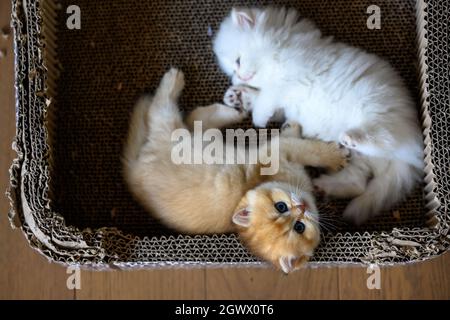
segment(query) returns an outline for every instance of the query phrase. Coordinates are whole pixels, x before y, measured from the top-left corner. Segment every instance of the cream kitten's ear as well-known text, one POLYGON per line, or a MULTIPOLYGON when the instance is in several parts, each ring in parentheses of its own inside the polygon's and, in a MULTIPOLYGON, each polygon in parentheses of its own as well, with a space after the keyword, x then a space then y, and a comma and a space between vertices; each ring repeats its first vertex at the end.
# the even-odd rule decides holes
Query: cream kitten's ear
POLYGON ((232 220, 235 224, 246 228, 250 226, 250 212, 247 208, 243 208, 234 213, 232 220))
POLYGON ((231 14, 233 22, 236 25, 247 28, 253 28, 255 24, 255 18, 249 13, 242 11, 233 8, 231 14))
POLYGON ((288 256, 284 256, 279 258, 279 264, 283 272, 287 274, 300 268, 308 261, 308 257, 302 256, 303 257, 288 256))

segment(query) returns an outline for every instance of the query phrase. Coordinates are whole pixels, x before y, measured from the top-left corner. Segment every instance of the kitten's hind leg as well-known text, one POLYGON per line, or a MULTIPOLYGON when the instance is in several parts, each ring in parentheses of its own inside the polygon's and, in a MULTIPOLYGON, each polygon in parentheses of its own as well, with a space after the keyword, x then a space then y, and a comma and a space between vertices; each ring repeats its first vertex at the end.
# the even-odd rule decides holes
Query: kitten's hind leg
POLYGON ((184 126, 176 102, 184 86, 184 76, 182 72, 176 69, 170 69, 163 77, 158 88, 153 97, 148 95, 143 96, 137 103, 130 119, 128 138, 124 150, 124 160, 128 168, 137 161, 142 153, 149 151, 155 146, 159 147, 169 140, 173 130, 184 126))
POLYGON ((218 103, 205 107, 199 107, 193 110, 187 117, 185 121, 189 128, 194 129, 194 122, 198 121, 202 121, 202 129, 205 130, 212 128, 222 128, 234 124, 238 123, 242 121, 247 118, 248 114, 245 110, 232 108, 218 103))
POLYGON ((183 72, 177 69, 172 68, 164 75, 161 81, 157 91, 155 95, 155 99, 162 99, 169 98, 172 102, 176 102, 181 94, 185 84, 183 72))
POLYGON ((173 130, 185 127, 177 104, 177 101, 184 87, 184 75, 182 71, 172 68, 164 75, 156 92, 149 106, 146 119, 148 132, 148 140, 152 142, 150 145, 157 144, 157 141, 167 141, 170 137, 173 130))
POLYGON ((365 130, 361 129, 352 129, 347 131, 340 135, 339 140, 340 143, 347 148, 355 150, 359 150, 366 145, 374 142, 374 137, 369 134, 370 133, 365 130))
POLYGON ((346 147, 358 151, 363 154, 368 155, 382 157, 391 152, 396 143, 391 133, 386 129, 379 126, 368 125, 363 128, 358 128, 349 130, 340 135, 339 142, 346 147))
POLYGON ((351 164, 339 172, 329 175, 323 175, 318 178, 313 180, 313 183, 316 188, 327 195, 332 197, 348 199, 356 197, 364 193, 367 185, 368 175, 355 165, 351 164))
POLYGON ((178 107, 177 101, 185 85, 183 72, 176 69, 172 68, 164 75, 157 90, 153 98, 149 104, 149 110, 147 114, 147 125, 149 129, 149 134, 152 135, 152 131, 157 131, 162 129, 161 123, 165 127, 171 127, 176 128, 182 126, 181 117, 178 107), (164 124, 168 123, 168 125, 164 124))

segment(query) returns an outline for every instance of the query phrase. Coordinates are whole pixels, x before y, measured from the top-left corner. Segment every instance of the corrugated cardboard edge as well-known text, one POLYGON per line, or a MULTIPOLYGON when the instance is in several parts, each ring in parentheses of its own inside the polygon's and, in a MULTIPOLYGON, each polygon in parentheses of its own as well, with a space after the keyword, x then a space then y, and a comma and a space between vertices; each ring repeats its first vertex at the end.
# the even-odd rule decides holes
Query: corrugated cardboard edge
MULTIPOLYGON (((41 201, 47 202, 41 210, 46 212, 55 222, 43 227, 36 210, 31 208, 25 187, 25 181, 30 173, 25 140, 27 132, 23 128, 28 128, 27 119, 24 115, 27 108, 38 107, 30 103, 34 101, 41 101, 43 106, 45 122, 45 135, 47 142, 51 135, 47 130, 53 131, 53 116, 47 112, 54 102, 52 97, 56 95, 56 80, 59 75, 58 64, 56 60, 56 18, 58 7, 53 0, 34 1, 24 0, 13 0, 12 5, 12 26, 14 30, 14 47, 16 72, 15 77, 16 103, 16 136, 13 145, 13 149, 17 154, 17 158, 13 160, 10 170, 10 185, 6 193, 10 203, 9 219, 13 228, 20 227, 25 234, 31 246, 50 260, 54 261, 56 255, 68 256, 67 252, 60 249, 77 248, 90 248, 78 237, 79 241, 60 242, 53 235, 52 225, 63 225, 63 219, 53 214, 50 210, 48 195, 41 201), (36 17, 36 29, 28 25, 32 20, 29 15, 36 17), (35 30, 42 38, 30 36, 29 31, 35 30), (40 75, 44 83, 32 84, 40 75), (33 56, 30 46, 37 50, 38 54, 33 56)), ((52 160, 50 152, 47 160, 51 166, 52 160)))
MULTIPOLYGON (((19 107, 20 99, 19 97, 22 91, 21 85, 24 74, 22 68, 18 67, 15 71, 15 108, 16 130, 16 134, 11 148, 16 152, 17 156, 13 161, 9 169, 10 179, 10 183, 8 188, 6 191, 6 195, 10 203, 10 209, 8 215, 12 228, 16 228, 21 226, 21 220, 18 215, 20 204, 18 194, 20 194, 20 176, 21 164, 23 161, 23 153, 21 148, 17 141, 21 132, 19 124, 19 107)), ((19 66, 24 65, 24 61, 17 61, 25 56, 18 51, 23 50, 25 46, 24 45, 22 35, 17 31, 22 29, 22 23, 18 16, 17 4, 13 2, 12 7, 12 12, 11 27, 13 28, 15 37, 14 46, 14 50, 15 66, 19 66)))
POLYGON ((439 223, 438 210, 441 206, 441 204, 435 191, 437 187, 435 180, 434 167, 431 156, 431 138, 430 134, 431 130, 431 119, 429 111, 429 98, 430 94, 428 88, 428 79, 427 50, 428 38, 427 40, 426 4, 424 0, 418 0, 417 5, 417 30, 418 56, 420 68, 420 74, 419 83, 421 91, 421 112, 423 127, 423 132, 425 147, 424 153, 426 158, 424 159, 425 165, 425 176, 424 180, 426 184, 424 189, 425 195, 426 207, 429 211, 427 213, 428 220, 427 224, 432 227, 437 225, 439 223))
POLYGON ((374 237, 373 242, 373 247, 370 251, 368 256, 369 260, 375 261, 390 256, 395 257, 400 254, 406 254, 412 258, 412 261, 419 261, 429 259, 437 256, 444 251, 448 249, 448 242, 447 235, 441 232, 441 222, 448 219, 446 215, 440 216, 438 211, 441 206, 439 199, 436 192, 437 185, 435 181, 434 166, 431 155, 432 149, 432 142, 430 134, 431 128, 431 119, 429 111, 428 69, 427 56, 428 41, 427 34, 428 30, 427 25, 427 4, 425 0, 418 0, 416 4, 416 17, 417 43, 419 64, 420 68, 419 72, 420 76, 419 79, 421 98, 421 116, 425 150, 424 165, 424 179, 425 185, 424 189, 425 205, 428 211, 426 214, 429 230, 415 229, 402 230, 400 229, 394 229, 392 233, 382 232, 378 237, 374 237), (447 242, 447 249, 443 244, 447 242))
MULTIPOLYGON (((179 242, 193 242, 204 243, 212 241, 238 242, 234 236, 217 235, 213 236, 142 238, 124 234, 117 229, 107 228, 81 231, 73 227, 66 226, 63 218, 58 214, 51 211, 49 189, 44 196, 44 205, 37 208, 33 205, 26 184, 28 178, 30 165, 25 144, 25 136, 22 112, 36 106, 27 104, 26 96, 33 93, 25 91, 24 84, 38 69, 45 81, 45 91, 35 92, 34 100, 39 102, 44 111, 46 142, 51 141, 54 124, 51 110, 56 94, 56 80, 60 67, 56 55, 56 11, 58 7, 53 0, 44 0, 32 2, 13 0, 13 24, 15 32, 16 92, 17 123, 16 142, 13 147, 18 155, 10 169, 11 181, 8 196, 11 202, 10 220, 14 226, 20 226, 29 240, 30 245, 52 261, 66 265, 71 264, 79 264, 96 270, 117 269, 184 267, 229 267, 266 266, 266 264, 251 258, 243 259, 237 262, 227 261, 170 261, 173 257, 166 256, 156 257, 156 261, 123 260, 115 250, 133 249, 137 248, 151 250, 153 242, 161 250, 179 242), (27 23, 35 23, 26 17, 27 12, 39 15, 44 19, 37 19, 36 26, 24 28, 27 23), (28 39, 38 36, 40 32, 46 36, 44 42, 32 47, 28 39), (37 50, 37 58, 44 58, 40 66, 34 57, 32 50, 37 50), (36 30, 37 35, 29 34, 30 30, 36 30), (26 57, 32 57, 32 61, 28 61, 26 57), (117 248, 117 243, 123 247, 117 248)), ((440 222, 449 218, 436 214, 440 204, 435 191, 437 187, 434 178, 431 154, 430 124, 431 120, 428 112, 427 49, 425 1, 421 0, 417 2, 418 38, 421 74, 422 108, 426 149, 426 167, 425 188, 429 221, 438 222, 428 229, 415 228, 395 229, 390 233, 380 232, 358 234, 342 233, 331 236, 332 238, 350 242, 363 239, 368 245, 366 249, 362 247, 358 261, 341 260, 313 262, 309 266, 357 265, 375 263, 382 265, 389 265, 409 263, 435 257, 449 248, 448 237, 440 222)), ((52 161, 51 149, 49 148, 48 162, 49 166, 45 166, 47 180, 52 161)))

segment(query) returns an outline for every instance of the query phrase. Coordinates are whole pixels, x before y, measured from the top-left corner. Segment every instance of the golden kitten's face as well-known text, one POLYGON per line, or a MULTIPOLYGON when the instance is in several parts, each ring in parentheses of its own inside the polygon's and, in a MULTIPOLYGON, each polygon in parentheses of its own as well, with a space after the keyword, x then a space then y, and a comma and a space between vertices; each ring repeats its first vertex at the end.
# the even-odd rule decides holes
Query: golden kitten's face
POLYGON ((240 235, 243 240, 255 254, 271 262, 286 273, 296 270, 309 260, 320 240, 320 232, 317 211, 312 196, 307 192, 294 193, 287 191, 282 187, 273 187, 271 188, 259 188, 248 192, 242 200, 233 217, 233 222, 240 226, 239 231, 240 235))

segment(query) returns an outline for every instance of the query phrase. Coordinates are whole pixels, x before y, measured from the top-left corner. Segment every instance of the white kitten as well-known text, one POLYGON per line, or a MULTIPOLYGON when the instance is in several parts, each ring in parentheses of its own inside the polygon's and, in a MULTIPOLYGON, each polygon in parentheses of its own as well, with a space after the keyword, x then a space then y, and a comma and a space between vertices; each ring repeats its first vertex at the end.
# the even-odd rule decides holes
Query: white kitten
POLYGON ((225 97, 238 93, 253 113, 253 121, 256 126, 264 127, 278 109, 282 108, 288 120, 297 121, 302 125, 304 136, 339 142, 353 150, 353 164, 337 174, 319 177, 314 183, 330 195, 345 198, 354 198, 344 212, 345 217, 359 224, 383 210, 391 207, 406 196, 420 179, 423 162, 423 146, 414 103, 400 77, 387 62, 360 49, 336 42, 330 37, 324 37, 311 21, 299 18, 298 13, 293 9, 268 8, 264 9, 233 9, 230 15, 223 21, 214 43, 214 49, 223 70, 231 77, 235 86, 228 91, 225 97))

